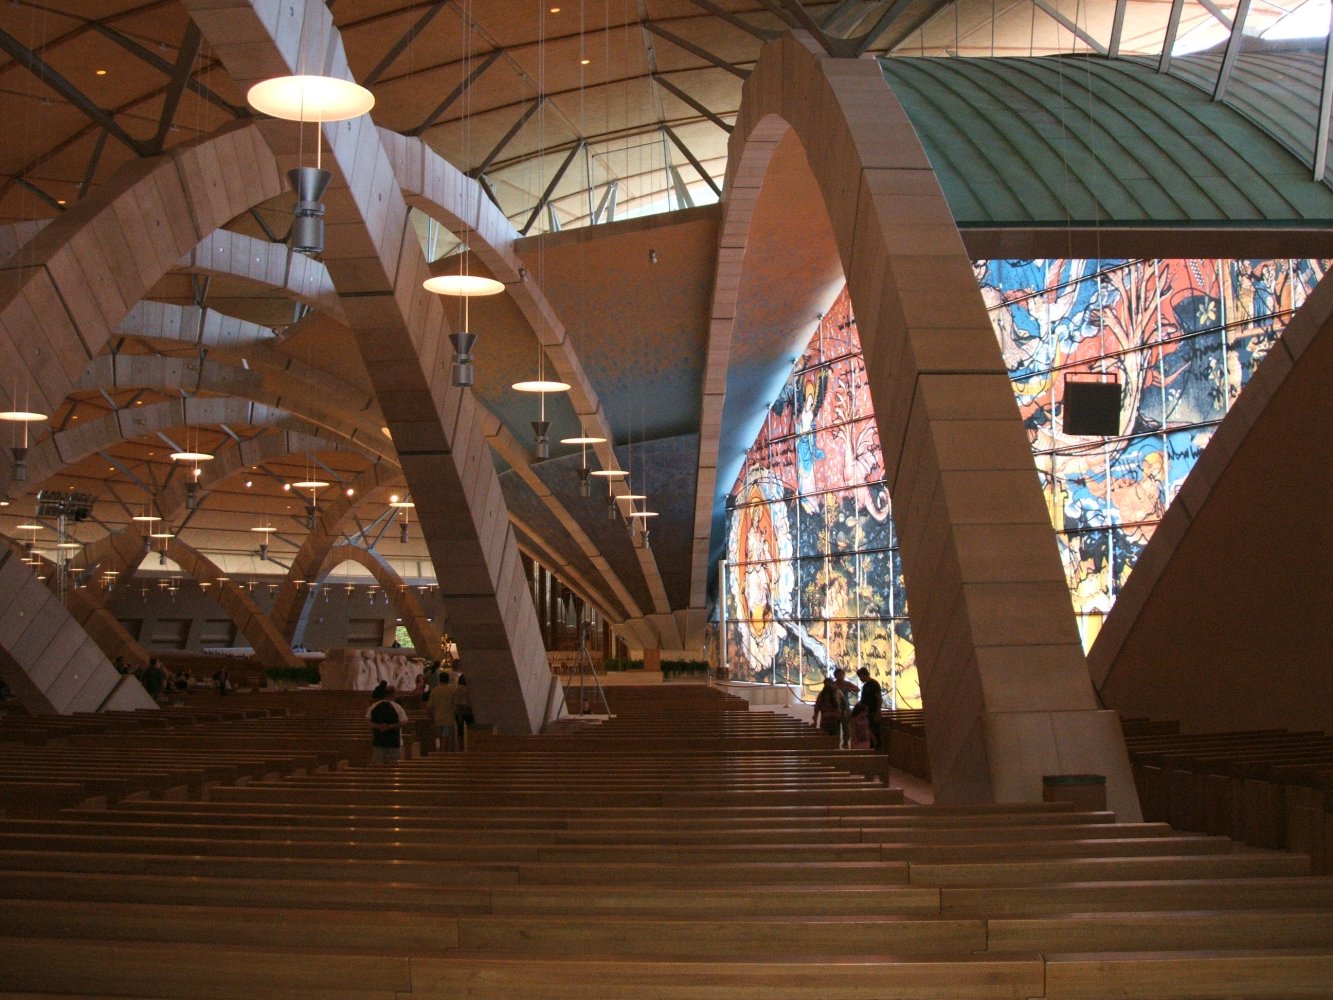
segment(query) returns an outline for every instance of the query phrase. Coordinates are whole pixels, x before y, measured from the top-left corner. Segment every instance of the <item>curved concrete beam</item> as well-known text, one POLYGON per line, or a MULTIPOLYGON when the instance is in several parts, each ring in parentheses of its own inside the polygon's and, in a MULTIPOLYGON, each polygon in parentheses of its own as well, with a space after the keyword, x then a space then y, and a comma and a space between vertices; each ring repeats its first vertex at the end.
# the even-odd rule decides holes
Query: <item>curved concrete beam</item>
POLYGON ((205 348, 253 350, 263 345, 276 342, 279 338, 270 328, 223 314, 216 310, 154 301, 142 301, 135 305, 117 327, 118 333, 156 340, 167 340, 205 348))
MULTIPOLYGON (((197 427, 222 424, 233 426, 270 427, 312 434, 318 433, 319 427, 286 411, 234 398, 218 397, 191 397, 165 400, 144 406, 124 408, 108 415, 55 433, 32 447, 27 458, 29 473, 28 488, 32 489, 70 465, 122 441, 145 437, 154 433, 180 427, 197 427)), ((5 482, 5 474, 0 471, 0 485, 5 482)))
POLYGON ((343 310, 328 270, 320 260, 303 254, 292 253, 285 244, 274 243, 219 228, 206 237, 178 260, 175 269, 191 273, 226 276, 254 283, 265 290, 280 292, 303 304, 319 309, 340 320, 344 320, 343 310))
MULTIPOLYGON (((334 281, 398 453, 434 563, 451 571, 440 580, 447 613, 472 667, 478 714, 495 720, 505 731, 536 732, 543 726, 552 681, 542 647, 540 631, 489 450, 479 431, 479 409, 468 393, 449 385, 447 323, 442 303, 421 287, 429 272, 377 129, 368 116, 323 127, 328 153, 322 164, 334 174, 325 201, 339 206, 337 218, 328 223, 324 261, 334 281)), ((295 72, 298 65, 318 65, 325 74, 351 79, 342 43, 325 3, 311 0, 259 6, 247 0, 184 0, 185 7, 239 88, 263 78, 295 72)), ((298 131, 287 122, 269 121, 254 126, 285 163, 294 163, 300 151, 298 131)))
MULTIPOLYGON (((341 410, 365 414, 365 423, 383 426, 374 397, 331 372, 295 358, 265 343, 241 342, 237 335, 250 332, 243 328, 231 329, 242 321, 226 318, 214 325, 209 319, 220 315, 213 311, 153 302, 154 309, 144 312, 133 311, 120 326, 121 332, 133 332, 147 339, 173 341, 213 348, 212 356, 244 361, 243 369, 286 375, 295 378, 309 397, 324 400, 337 399, 341 410), (216 344, 209 344, 208 327, 217 325, 216 344), (151 321, 138 330, 132 328, 138 318, 151 321), (201 320, 205 330, 199 330, 201 320)), ((262 331, 268 329, 247 323, 247 326, 262 331)))
MULTIPOLYGON (((226 479, 272 459, 314 451, 335 450, 343 447, 342 443, 316 434, 306 434, 288 430, 271 430, 243 440, 236 447, 223 452, 212 462, 205 464, 200 481, 202 494, 206 495, 226 479)), ((104 570, 115 570, 118 574, 116 587, 126 586, 129 578, 145 556, 142 532, 132 525, 90 542, 84 546, 85 566, 100 566, 104 570)), ((159 515, 169 523, 174 522, 186 505, 185 483, 179 480, 163 490, 154 501, 159 515)))
POLYGON ((237 627, 239 633, 247 639, 261 663, 267 667, 300 667, 303 662, 278 632, 269 618, 254 602, 249 593, 229 580, 219 579, 227 575, 211 560, 177 538, 165 540, 165 554, 180 566, 183 571, 202 584, 208 584, 213 588, 212 597, 237 627))
MULTIPOLYGON (((587 557, 610 588, 624 615, 639 616, 642 612, 633 596, 579 521, 551 490, 531 466, 530 450, 516 439, 505 423, 487 411, 483 432, 489 444, 510 466, 514 472, 550 511, 573 542, 587 557)), ((584 581, 596 604, 604 609, 615 609, 614 605, 599 587, 594 587, 584 581)), ((545 544, 552 545, 554 540, 544 539, 545 544)), ((650 568, 657 573, 655 560, 650 568)))
MULTIPOLYGON (((354 444, 367 453, 381 457, 392 457, 393 444, 383 435, 376 415, 364 408, 348 417, 336 397, 327 395, 322 383, 311 384, 289 373, 242 367, 217 358, 174 358, 151 355, 105 355, 91 361, 78 385, 80 389, 102 389, 151 388, 190 392, 202 392, 251 400, 273 408, 290 411, 354 444)), ((336 380, 329 377, 327 383, 337 385, 336 380)))
POLYGON ((136 680, 122 677, 95 642, 13 550, 0 546, 0 675, 31 714, 69 714, 115 708, 156 708, 136 680))
MULTIPOLYGON (((381 128, 380 134, 407 202, 459 234, 466 232, 468 244, 506 289, 531 326, 559 378, 570 384, 569 400, 588 434, 605 437, 607 442, 592 447, 604 469, 619 468, 612 431, 570 338, 534 275, 512 249, 519 236, 499 207, 481 193, 477 182, 461 173, 422 141, 381 128)), ((567 510, 554 497, 531 470, 528 449, 502 441, 497 448, 527 484, 539 495, 611 585, 631 618, 644 614, 567 510)), ((652 549, 634 548, 655 612, 669 613, 670 605, 652 549)), ((680 648, 679 636, 663 636, 662 646, 680 648)), ((618 494, 628 493, 627 485, 614 481, 612 491, 618 494)))
MULTIPOLYGON (((67 590, 65 597, 65 608, 78 625, 93 639, 110 660, 120 655, 129 664, 147 663, 147 653, 141 645, 106 607, 101 595, 90 587, 75 587, 67 590)), ((56 579, 52 571, 54 565, 43 556, 42 569, 46 571, 45 585, 54 593, 58 593, 56 579)), ((0 540, 22 558, 28 550, 24 543, 0 533, 0 540)))
POLYGON ((96 594, 90 586, 67 590, 66 607, 72 617, 98 645, 106 656, 114 661, 115 657, 121 657, 126 665, 146 664, 149 657, 147 650, 126 629, 106 605, 102 595, 96 594))
MULTIPOLYGON (((1106 774, 1111 807, 1125 820, 1140 814, 1117 716, 1099 710, 1079 641, 1053 534, 1008 378, 965 248, 922 146, 875 61, 827 58, 808 35, 797 31, 768 44, 747 82, 730 149, 709 349, 709 406, 702 423, 707 433, 726 388, 715 381, 728 350, 752 217, 761 198, 781 198, 800 170, 813 173, 826 206, 858 323, 902 549, 937 799, 943 803, 1041 799, 1043 774, 1077 771, 1106 774), (805 157, 785 158, 792 173, 769 169, 783 142, 800 142, 805 157)), ((714 482, 700 476, 698 494, 710 517, 714 482)), ((696 560, 708 542, 702 510, 696 521, 696 560)))
MULTIPOLYGON (((413 589, 405 584, 401 577, 377 552, 356 545, 342 544, 328 550, 316 573, 310 579, 313 584, 323 585, 329 575, 340 565, 349 561, 357 563, 367 569, 382 588, 413 641, 415 650, 432 661, 443 659, 444 651, 441 633, 428 619, 413 589)), ((298 637, 303 633, 312 598, 316 587, 311 585, 295 630, 298 637)))
POLYGON ((340 543, 342 525, 351 514, 389 484, 403 481, 401 469, 390 463, 384 462, 375 464, 365 470, 350 484, 353 494, 340 493, 320 508, 315 525, 292 560, 290 568, 273 601, 271 616, 277 629, 288 642, 294 642, 301 611, 308 602, 309 591, 303 591, 298 581, 308 582, 315 579, 329 552, 340 543))
POLYGON ((43 229, 50 223, 51 219, 36 219, 8 223, 0 226, 0 264, 8 261, 17 254, 43 229))
MULTIPOLYGON (((228 125, 207 139, 126 166, 111 183, 74 204, 29 241, 30 259, 0 294, 0 353, 16 365, 19 384, 28 408, 54 413, 127 313, 170 268, 202 239, 253 205, 281 194, 285 187, 274 158, 252 125, 228 125)), ((12 378, 3 391, 13 392, 12 378)))
POLYGON ((610 618, 601 602, 606 597, 556 550, 549 547, 545 538, 519 517, 511 515, 511 521, 520 534, 520 545, 526 555, 535 561, 554 568, 555 574, 562 583, 577 593, 584 602, 596 608, 606 617, 610 618))

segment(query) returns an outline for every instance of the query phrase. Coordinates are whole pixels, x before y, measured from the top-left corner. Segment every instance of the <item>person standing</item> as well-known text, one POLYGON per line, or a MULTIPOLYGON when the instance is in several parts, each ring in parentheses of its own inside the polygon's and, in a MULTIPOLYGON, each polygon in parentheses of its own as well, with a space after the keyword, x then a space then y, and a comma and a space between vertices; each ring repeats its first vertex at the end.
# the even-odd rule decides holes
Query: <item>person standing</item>
POLYGON ((880 720, 883 704, 883 694, 881 685, 871 675, 867 667, 861 667, 857 672, 857 676, 862 682, 859 701, 852 714, 865 714, 869 726, 870 744, 871 749, 877 752, 880 748, 880 720))
POLYGON ((381 695, 381 688, 377 687, 376 692, 382 696, 372 704, 365 716, 372 729, 372 755, 375 763, 394 763, 400 760, 402 755, 402 730, 409 722, 407 714, 394 699, 394 688, 384 685, 381 695))
POLYGON ((460 752, 467 749, 467 727, 473 724, 474 718, 470 694, 466 677, 459 673, 457 677, 451 700, 452 704, 456 731, 457 748, 460 752))
POLYGON ((840 739, 841 729, 848 713, 847 695, 837 687, 833 678, 825 677, 822 688, 815 702, 812 721, 815 726, 836 739, 840 739))
POLYGON ((442 675, 439 683, 432 689, 430 698, 427 704, 436 728, 438 746, 439 752, 451 752, 456 749, 454 707, 452 695, 454 687, 449 681, 449 676, 447 672, 442 675))
POLYGON ((856 684, 846 678, 846 673, 843 668, 839 667, 834 670, 834 684, 843 695, 848 710, 842 717, 840 727, 840 748, 851 748, 852 742, 850 727, 850 720, 852 700, 858 696, 860 690, 856 684))

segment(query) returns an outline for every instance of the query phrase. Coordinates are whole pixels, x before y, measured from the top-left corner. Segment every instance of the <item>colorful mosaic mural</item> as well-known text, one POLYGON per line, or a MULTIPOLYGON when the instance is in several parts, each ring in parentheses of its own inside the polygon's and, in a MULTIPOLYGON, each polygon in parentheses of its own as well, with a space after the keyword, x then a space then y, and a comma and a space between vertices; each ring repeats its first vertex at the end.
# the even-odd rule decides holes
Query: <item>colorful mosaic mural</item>
POLYGON ((1090 646, 1139 554, 1216 427, 1299 306, 1328 268, 1329 261, 1301 259, 1052 260, 980 260, 974 265, 1034 451, 1085 646, 1090 646), (1087 372, 1120 382, 1120 434, 1105 438, 1075 437, 1062 433, 1065 380, 1088 377, 1087 372))
MULTIPOLYGON (((974 266, 1034 452, 1085 646, 1090 645, 1140 552, 1218 424, 1301 303, 1333 260, 978 260, 974 266), (1103 439, 1063 434, 1065 379, 1114 379, 1121 386, 1120 433, 1103 439)), ((906 593, 859 341, 845 288, 815 333, 764 424, 732 491, 725 569, 724 659, 735 678, 814 686, 832 667, 869 667, 899 707, 920 707, 906 593)))
POLYGON ((728 523, 725 592, 724 656, 733 678, 803 685, 811 690, 837 665, 853 671, 864 665, 881 681, 889 700, 903 707, 920 707, 920 696, 896 538, 889 515, 889 498, 857 332, 845 289, 821 322, 769 415, 736 480, 728 523))

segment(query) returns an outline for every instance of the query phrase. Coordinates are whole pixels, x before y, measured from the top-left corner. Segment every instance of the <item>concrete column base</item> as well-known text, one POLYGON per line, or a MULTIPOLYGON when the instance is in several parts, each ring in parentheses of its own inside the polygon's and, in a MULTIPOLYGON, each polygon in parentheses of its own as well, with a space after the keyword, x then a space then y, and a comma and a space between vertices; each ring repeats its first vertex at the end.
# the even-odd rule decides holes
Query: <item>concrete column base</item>
POLYGON ((1049 774, 1095 773, 1106 776, 1107 804, 1121 822, 1141 822, 1142 815, 1117 712, 1106 710, 998 712, 983 714, 982 720, 994 801, 1042 802, 1042 777, 1049 774))
POLYGON ((157 710, 159 706, 148 694, 137 679, 129 675, 122 675, 101 705, 98 711, 128 711, 157 710))

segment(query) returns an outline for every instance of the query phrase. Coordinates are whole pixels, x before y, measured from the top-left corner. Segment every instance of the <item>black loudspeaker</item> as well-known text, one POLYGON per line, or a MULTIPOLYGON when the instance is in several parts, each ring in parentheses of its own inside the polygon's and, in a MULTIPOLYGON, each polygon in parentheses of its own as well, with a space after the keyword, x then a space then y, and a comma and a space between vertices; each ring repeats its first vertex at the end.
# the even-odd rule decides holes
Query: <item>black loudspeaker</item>
POLYGON ((1063 411, 1063 432, 1068 435, 1109 437, 1119 435, 1120 425, 1121 387, 1119 381, 1101 381, 1079 380, 1067 376, 1064 383, 1063 411))

